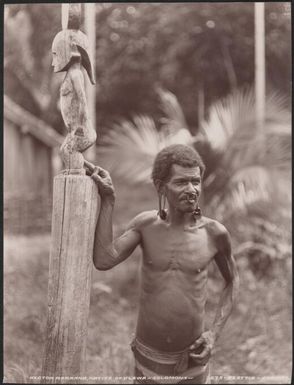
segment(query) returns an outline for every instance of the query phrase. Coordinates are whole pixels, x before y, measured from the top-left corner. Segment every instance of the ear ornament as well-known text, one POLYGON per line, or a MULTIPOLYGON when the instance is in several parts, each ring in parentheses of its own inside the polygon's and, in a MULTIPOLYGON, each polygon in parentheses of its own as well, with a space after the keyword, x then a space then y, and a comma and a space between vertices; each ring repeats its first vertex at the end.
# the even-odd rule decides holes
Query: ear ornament
POLYGON ((165 194, 159 194, 159 210, 157 214, 162 220, 166 220, 167 216, 167 210, 165 208, 166 202, 166 198, 165 194))

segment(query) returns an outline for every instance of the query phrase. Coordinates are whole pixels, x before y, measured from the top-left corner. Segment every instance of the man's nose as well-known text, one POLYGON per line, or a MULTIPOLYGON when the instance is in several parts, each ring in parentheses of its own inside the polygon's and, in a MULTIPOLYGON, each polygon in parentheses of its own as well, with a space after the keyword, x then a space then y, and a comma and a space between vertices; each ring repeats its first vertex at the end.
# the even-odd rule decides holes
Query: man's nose
POLYGON ((190 182, 189 181, 187 188, 188 192, 195 192, 196 190, 195 186, 190 182))

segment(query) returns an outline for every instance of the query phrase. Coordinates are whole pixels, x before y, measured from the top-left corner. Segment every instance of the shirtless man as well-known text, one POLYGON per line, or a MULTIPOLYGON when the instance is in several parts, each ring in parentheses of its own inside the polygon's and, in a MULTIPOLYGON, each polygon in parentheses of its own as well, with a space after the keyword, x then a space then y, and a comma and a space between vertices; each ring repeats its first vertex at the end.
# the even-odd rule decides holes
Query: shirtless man
POLYGON ((112 215, 115 199, 114 188, 108 172, 98 167, 91 174, 98 186, 102 202, 96 230, 93 260, 97 270, 108 270, 127 259, 139 244, 142 249, 143 255, 140 299, 136 335, 132 345, 135 358, 135 367, 136 383, 209 383, 209 375, 208 364, 215 342, 219 336, 230 313, 238 290, 238 276, 231 250, 229 234, 223 225, 212 219, 202 216, 198 205, 204 170, 204 165, 198 153, 189 147, 181 145, 172 145, 159 152, 154 163, 152 176, 159 198, 159 210, 142 212, 133 219, 124 233, 118 239, 113 239, 112 226, 112 215), (225 286, 221 295, 214 322, 209 330, 204 329, 207 278, 208 266, 214 259, 225 281, 225 286), (165 198, 168 204, 168 210, 163 209, 165 198))

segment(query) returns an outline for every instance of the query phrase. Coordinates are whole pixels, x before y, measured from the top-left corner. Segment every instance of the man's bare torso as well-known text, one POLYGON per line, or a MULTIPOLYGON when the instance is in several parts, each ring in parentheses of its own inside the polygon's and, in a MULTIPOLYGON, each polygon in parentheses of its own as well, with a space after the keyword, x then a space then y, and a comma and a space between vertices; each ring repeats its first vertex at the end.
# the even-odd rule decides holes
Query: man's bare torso
POLYGON ((146 223, 140 228, 143 257, 141 280, 141 287, 140 306, 137 327, 137 336, 148 345, 163 351, 178 351, 186 348, 196 340, 203 331, 204 327, 204 311, 206 299, 207 267, 217 251, 208 229, 212 220, 203 217, 193 226, 182 227, 172 225, 162 220, 153 211, 146 213, 146 223))

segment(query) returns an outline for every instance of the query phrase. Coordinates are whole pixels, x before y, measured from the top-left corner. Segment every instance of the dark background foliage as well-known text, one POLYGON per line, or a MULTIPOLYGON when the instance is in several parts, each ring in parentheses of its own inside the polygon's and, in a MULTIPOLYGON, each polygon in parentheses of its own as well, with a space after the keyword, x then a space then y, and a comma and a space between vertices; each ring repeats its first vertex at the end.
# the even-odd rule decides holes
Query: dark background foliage
MULTIPOLYGON (((203 92, 205 111, 216 100, 227 95, 235 88, 253 84, 254 77, 254 3, 140 3, 126 4, 112 3, 96 5, 96 52, 95 59, 97 84, 96 88, 97 126, 101 130, 109 128, 115 120, 122 118, 130 118, 135 114, 146 114, 154 117, 158 122, 162 114, 156 92, 156 86, 160 86, 169 90, 176 95, 182 107, 190 129, 194 134, 198 127, 198 111, 199 93, 203 92)), ((23 5, 9 5, 9 19, 25 32, 30 28, 34 33, 28 33, 19 50, 19 33, 13 37, 13 28, 6 27, 4 77, 5 75, 5 92, 18 102, 33 112, 40 112, 43 118, 61 132, 63 124, 56 108, 58 92, 58 77, 52 75, 50 52, 53 38, 61 28, 59 4, 25 4, 23 5), (29 81, 28 86, 22 85, 17 80, 20 74, 29 81), (25 46, 28 58, 24 61, 25 46), (40 106, 40 99, 45 101, 40 106)), ((282 91, 286 96, 290 94, 291 54, 289 49, 290 43, 290 19, 286 11, 286 3, 268 2, 265 6, 266 18, 266 62, 267 88, 282 91)))

